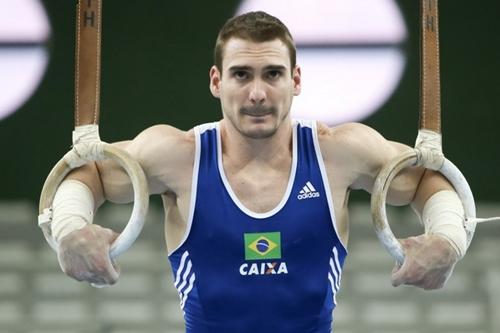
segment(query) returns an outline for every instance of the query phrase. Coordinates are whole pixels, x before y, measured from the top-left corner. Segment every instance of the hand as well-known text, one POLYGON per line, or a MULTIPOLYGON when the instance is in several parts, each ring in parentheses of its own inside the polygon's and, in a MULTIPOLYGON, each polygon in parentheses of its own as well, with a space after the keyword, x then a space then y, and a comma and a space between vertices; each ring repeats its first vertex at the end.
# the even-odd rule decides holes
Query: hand
POLYGON ((58 258, 60 266, 64 273, 73 278, 79 281, 86 281, 94 285, 110 285, 114 284, 118 281, 120 270, 114 261, 112 261, 109 255, 110 246, 116 238, 119 235, 113 231, 94 224, 91 224, 79 230, 75 230, 62 238, 58 250, 58 258))
POLYGON ((422 288, 426 290, 442 288, 450 276, 455 265, 459 260, 458 255, 452 246, 446 239, 436 235, 428 235, 425 234, 400 240, 405 252, 405 260, 403 265, 396 265, 392 271, 391 280, 393 286, 396 287, 402 284, 411 285, 422 288))

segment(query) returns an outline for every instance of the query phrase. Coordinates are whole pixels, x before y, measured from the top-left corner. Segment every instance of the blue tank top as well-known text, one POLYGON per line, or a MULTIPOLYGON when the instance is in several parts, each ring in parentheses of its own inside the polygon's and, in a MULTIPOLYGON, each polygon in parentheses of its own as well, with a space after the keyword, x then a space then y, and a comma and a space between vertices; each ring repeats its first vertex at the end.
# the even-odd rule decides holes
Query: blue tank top
POLYGON ((186 234, 181 244, 169 256, 173 272, 175 286, 179 294, 187 332, 192 333, 215 332, 219 333, 272 332, 302 333, 309 332, 319 333, 331 332, 336 295, 339 289, 343 263, 347 253, 336 232, 332 199, 318 142, 316 124, 308 121, 293 121, 293 152, 292 165, 287 189, 280 203, 272 210, 266 213, 255 213, 244 207, 231 189, 222 167, 221 140, 218 123, 207 124, 195 127, 196 147, 192 189, 191 205, 186 234))

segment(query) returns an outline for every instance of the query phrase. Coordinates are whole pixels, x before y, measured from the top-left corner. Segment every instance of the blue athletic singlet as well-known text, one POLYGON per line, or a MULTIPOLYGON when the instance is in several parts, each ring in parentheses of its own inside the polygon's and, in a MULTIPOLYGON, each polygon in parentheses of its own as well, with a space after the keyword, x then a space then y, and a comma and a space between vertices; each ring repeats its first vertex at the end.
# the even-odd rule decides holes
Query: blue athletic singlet
POLYGON ((284 196, 279 204, 273 210, 266 213, 255 213, 243 206, 231 189, 222 166, 221 141, 218 122, 195 127, 196 153, 193 175, 191 209, 184 241, 169 255, 174 277, 174 284, 180 294, 180 304, 183 309, 187 332, 192 333, 214 332, 219 333, 272 332, 301 333, 312 332, 316 333, 331 332, 336 293, 339 289, 342 267, 347 253, 336 232, 333 204, 324 166, 319 147, 315 122, 293 121, 293 156, 289 182, 284 196))

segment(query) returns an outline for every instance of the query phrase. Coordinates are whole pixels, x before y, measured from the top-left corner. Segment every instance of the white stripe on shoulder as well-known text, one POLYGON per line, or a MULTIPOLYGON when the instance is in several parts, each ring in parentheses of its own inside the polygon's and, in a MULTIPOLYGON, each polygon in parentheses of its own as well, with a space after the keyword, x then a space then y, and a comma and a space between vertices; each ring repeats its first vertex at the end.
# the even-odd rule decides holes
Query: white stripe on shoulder
POLYGON ((213 122, 209 123, 201 124, 195 127, 196 131, 200 134, 202 134, 208 130, 215 129, 217 125, 217 123, 216 122, 213 122))
POLYGON ((334 206, 331 189, 330 187, 327 173, 320 147, 318 135, 317 123, 314 120, 312 123, 312 131, 313 137, 314 147, 322 178, 329 208, 330 212, 331 220, 334 230, 341 245, 346 253, 348 252, 346 245, 342 241, 338 233, 334 206))
POLYGON ((316 127, 314 125, 315 121, 314 120, 304 119, 294 119, 293 121, 301 125, 301 127, 305 127, 312 128, 316 127))
POLYGON ((195 145, 195 152, 193 168, 191 186, 191 192, 189 212, 186 228, 184 235, 181 242, 179 243, 177 247, 172 250, 168 255, 169 256, 182 246, 186 241, 190 233, 193 221, 196 202, 197 193, 198 177, 200 164, 201 152, 201 133, 216 127, 216 123, 207 123, 194 127, 195 145))

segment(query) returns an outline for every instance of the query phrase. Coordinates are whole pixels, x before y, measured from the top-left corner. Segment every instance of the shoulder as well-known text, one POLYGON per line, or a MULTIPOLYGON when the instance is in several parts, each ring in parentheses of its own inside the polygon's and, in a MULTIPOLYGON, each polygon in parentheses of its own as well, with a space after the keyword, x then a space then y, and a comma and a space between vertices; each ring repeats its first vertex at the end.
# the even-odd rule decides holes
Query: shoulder
POLYGON ((129 142, 128 149, 134 153, 138 157, 144 157, 149 154, 153 154, 157 157, 159 157, 158 153, 169 153, 188 154, 194 152, 195 141, 194 130, 184 131, 178 129, 172 126, 163 124, 153 126, 146 129, 137 135, 134 139, 129 142))
POLYGON ((317 127, 318 131, 318 136, 321 147, 327 155, 330 153, 337 155, 354 157, 372 152, 374 148, 383 146, 387 144, 387 140, 382 135, 372 128, 360 123, 348 123, 333 127, 329 127, 322 123, 318 123, 317 127))
POLYGON ((146 129, 140 133, 131 141, 124 142, 124 147, 130 155, 134 157, 141 165, 145 172, 154 193, 163 193, 166 187, 174 191, 184 187, 183 185, 188 184, 194 162, 195 148, 195 137, 194 130, 184 131, 168 125, 156 125, 146 129))
MULTIPOLYGON (((145 141, 159 141, 157 143, 173 142, 184 143, 194 143, 194 130, 184 131, 169 125, 163 124, 158 124, 150 127, 141 132, 134 140, 145 141)), ((148 142, 153 143, 155 142, 148 142)))
POLYGON ((350 122, 352 123, 345 123, 334 127, 330 127, 323 123, 319 122, 317 124, 318 134, 320 139, 329 140, 335 139, 336 140, 343 140, 348 139, 353 140, 362 136, 370 136, 378 134, 375 130, 370 127, 360 123, 350 122))
POLYGON ((336 169, 347 170, 353 179, 361 175, 376 175, 382 166, 390 160, 409 147, 386 139, 378 132, 372 128, 363 124, 357 123, 348 123, 333 127, 329 127, 324 124, 318 123, 318 136, 323 157, 326 165, 336 169))

